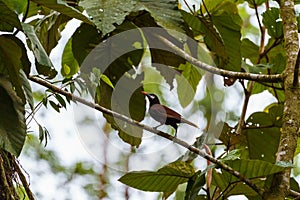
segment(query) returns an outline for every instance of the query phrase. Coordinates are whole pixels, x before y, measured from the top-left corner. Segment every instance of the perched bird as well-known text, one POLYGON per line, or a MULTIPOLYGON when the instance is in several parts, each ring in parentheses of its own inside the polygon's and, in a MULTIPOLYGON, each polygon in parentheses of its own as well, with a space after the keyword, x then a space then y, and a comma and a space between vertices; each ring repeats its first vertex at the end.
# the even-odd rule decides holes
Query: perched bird
POLYGON ((180 114, 173 110, 165 106, 160 104, 160 102, 158 98, 155 94, 148 93, 144 91, 142 91, 142 95, 143 93, 148 99, 150 103, 149 109, 149 113, 151 117, 160 123, 161 124, 155 127, 156 128, 164 124, 172 126, 175 130, 175 136, 176 136, 178 125, 176 124, 181 123, 185 123, 195 127, 198 128, 198 126, 191 122, 183 118, 180 114))

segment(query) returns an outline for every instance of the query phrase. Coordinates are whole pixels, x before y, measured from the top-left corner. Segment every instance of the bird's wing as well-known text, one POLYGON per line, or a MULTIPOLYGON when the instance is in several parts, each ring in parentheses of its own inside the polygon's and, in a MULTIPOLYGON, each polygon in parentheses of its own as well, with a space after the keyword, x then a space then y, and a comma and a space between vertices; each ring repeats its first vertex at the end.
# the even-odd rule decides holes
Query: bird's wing
POLYGON ((173 118, 178 120, 179 122, 181 119, 181 115, 175 111, 165 106, 162 106, 165 111, 166 116, 169 118, 173 118))

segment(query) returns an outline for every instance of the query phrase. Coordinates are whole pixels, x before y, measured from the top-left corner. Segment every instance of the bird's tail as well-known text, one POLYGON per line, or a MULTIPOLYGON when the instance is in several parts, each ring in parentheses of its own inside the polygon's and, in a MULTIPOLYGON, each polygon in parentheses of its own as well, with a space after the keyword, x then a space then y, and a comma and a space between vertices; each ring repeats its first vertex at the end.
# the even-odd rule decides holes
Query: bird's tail
POLYGON ((188 124, 197 128, 199 128, 197 125, 183 118, 181 118, 181 122, 188 124))

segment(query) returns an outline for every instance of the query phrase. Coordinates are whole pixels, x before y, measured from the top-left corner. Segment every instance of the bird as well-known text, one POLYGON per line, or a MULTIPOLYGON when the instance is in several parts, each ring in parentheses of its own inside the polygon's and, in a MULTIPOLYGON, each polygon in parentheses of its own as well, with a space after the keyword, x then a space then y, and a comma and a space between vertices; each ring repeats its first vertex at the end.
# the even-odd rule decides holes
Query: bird
POLYGON ((150 103, 149 109, 149 113, 151 117, 155 120, 161 124, 153 128, 155 128, 155 129, 162 125, 168 125, 172 126, 175 130, 175 138, 177 134, 178 123, 185 123, 197 128, 199 127, 195 124, 183 118, 180 114, 168 107, 161 104, 160 103, 159 98, 154 94, 145 92, 145 91, 140 92, 145 95, 148 99, 150 103))

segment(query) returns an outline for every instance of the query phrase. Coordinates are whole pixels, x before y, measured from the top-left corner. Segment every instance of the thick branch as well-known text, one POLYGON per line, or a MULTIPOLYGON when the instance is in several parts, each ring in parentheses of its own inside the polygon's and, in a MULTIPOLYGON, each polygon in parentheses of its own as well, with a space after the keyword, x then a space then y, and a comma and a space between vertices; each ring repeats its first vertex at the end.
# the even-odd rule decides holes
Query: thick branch
POLYGON ((80 97, 61 89, 42 79, 35 77, 31 76, 27 77, 32 81, 44 86, 50 89, 55 92, 65 96, 71 99, 76 102, 79 102, 87 106, 97 110, 103 113, 107 114, 124 121, 128 123, 141 128, 148 131, 165 138, 179 145, 204 158, 217 165, 222 169, 228 172, 236 177, 248 185, 259 194, 261 195, 263 194, 263 190, 254 184, 248 179, 243 176, 237 171, 236 171, 229 166, 222 162, 209 155, 203 151, 187 143, 186 142, 166 133, 155 129, 125 116, 103 107, 99 105, 92 102, 86 100, 80 97))
POLYGON ((270 75, 257 74, 240 72, 235 72, 227 70, 221 69, 215 67, 202 62, 191 56, 172 43, 168 40, 160 36, 160 40, 165 44, 171 48, 174 52, 192 64, 198 67, 214 74, 215 74, 230 78, 243 79, 255 81, 266 82, 270 82, 268 83, 275 82, 282 82, 282 74, 270 75))

